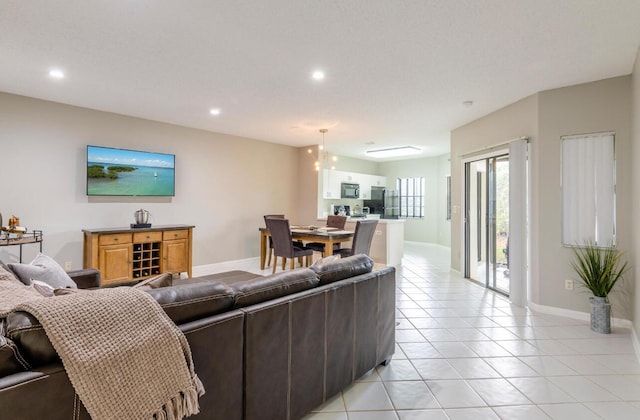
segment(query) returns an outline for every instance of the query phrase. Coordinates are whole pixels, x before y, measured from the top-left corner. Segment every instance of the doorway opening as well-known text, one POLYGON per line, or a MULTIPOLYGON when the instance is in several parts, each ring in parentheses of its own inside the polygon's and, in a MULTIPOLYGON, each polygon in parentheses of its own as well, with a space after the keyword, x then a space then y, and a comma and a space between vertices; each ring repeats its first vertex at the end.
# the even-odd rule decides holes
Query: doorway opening
POLYGON ((508 296, 510 292, 509 263, 509 154, 503 152, 494 156, 473 160, 465 163, 465 268, 464 273, 465 277, 479 282, 489 288, 508 296))

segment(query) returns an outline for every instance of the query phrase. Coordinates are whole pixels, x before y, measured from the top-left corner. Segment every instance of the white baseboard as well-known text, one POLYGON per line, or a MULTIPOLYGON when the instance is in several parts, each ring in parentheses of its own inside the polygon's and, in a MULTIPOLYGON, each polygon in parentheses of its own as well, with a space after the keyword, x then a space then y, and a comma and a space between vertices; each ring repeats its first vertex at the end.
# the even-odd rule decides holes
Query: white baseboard
MULTIPOLYGON (((533 310, 536 311, 547 314, 567 317, 569 318, 581 320, 589 322, 590 320, 590 313, 572 310, 563 308, 553 307, 529 302, 528 306, 533 310)), ((633 332, 633 324, 631 320, 617 318, 613 317, 613 325, 623 328, 630 328, 633 332)))

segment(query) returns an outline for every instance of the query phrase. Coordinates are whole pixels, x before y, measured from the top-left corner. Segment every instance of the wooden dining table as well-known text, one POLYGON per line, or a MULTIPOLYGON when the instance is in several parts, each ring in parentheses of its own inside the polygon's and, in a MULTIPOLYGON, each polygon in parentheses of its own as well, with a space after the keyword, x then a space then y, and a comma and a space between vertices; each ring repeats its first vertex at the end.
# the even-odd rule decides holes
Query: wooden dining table
MULTIPOLYGON (((351 241, 355 232, 343 230, 325 230, 325 228, 313 228, 306 226, 291 226, 292 239, 305 242, 317 242, 325 244, 325 250, 333 250, 333 244, 351 241)), ((269 230, 265 227, 259 228, 260 234, 260 269, 265 269, 265 264, 267 252, 267 239, 270 235, 269 230)), ((325 256, 323 252, 323 257, 325 256)))

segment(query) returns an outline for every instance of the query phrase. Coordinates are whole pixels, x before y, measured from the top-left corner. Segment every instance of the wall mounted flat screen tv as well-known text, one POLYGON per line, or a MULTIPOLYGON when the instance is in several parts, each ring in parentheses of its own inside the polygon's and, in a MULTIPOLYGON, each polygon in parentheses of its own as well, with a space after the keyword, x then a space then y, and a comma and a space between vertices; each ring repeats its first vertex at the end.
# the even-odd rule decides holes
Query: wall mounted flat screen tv
POLYGON ((87 195, 92 196, 175 196, 175 155, 95 146, 88 145, 87 150, 87 195))

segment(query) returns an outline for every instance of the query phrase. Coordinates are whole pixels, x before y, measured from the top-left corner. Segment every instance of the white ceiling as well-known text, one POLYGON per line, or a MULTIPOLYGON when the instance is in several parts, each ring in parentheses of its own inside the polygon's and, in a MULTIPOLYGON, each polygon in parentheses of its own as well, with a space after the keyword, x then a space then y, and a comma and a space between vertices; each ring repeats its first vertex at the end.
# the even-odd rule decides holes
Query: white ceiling
POLYGON ((322 141, 318 128, 330 128, 325 140, 332 153, 364 158, 364 150, 405 145, 421 146, 425 157, 449 152, 449 131, 538 91, 629 74, 640 42, 640 0, 117 0, 105 1, 69 0, 0 0, 0 91, 295 146, 314 144, 322 141), (52 67, 65 71, 65 79, 56 81, 47 76, 52 67), (309 77, 316 68, 326 71, 326 79, 319 83, 309 77), (220 116, 209 115, 210 108, 221 108, 220 116), (467 99, 475 102, 470 108, 462 105, 467 99))

